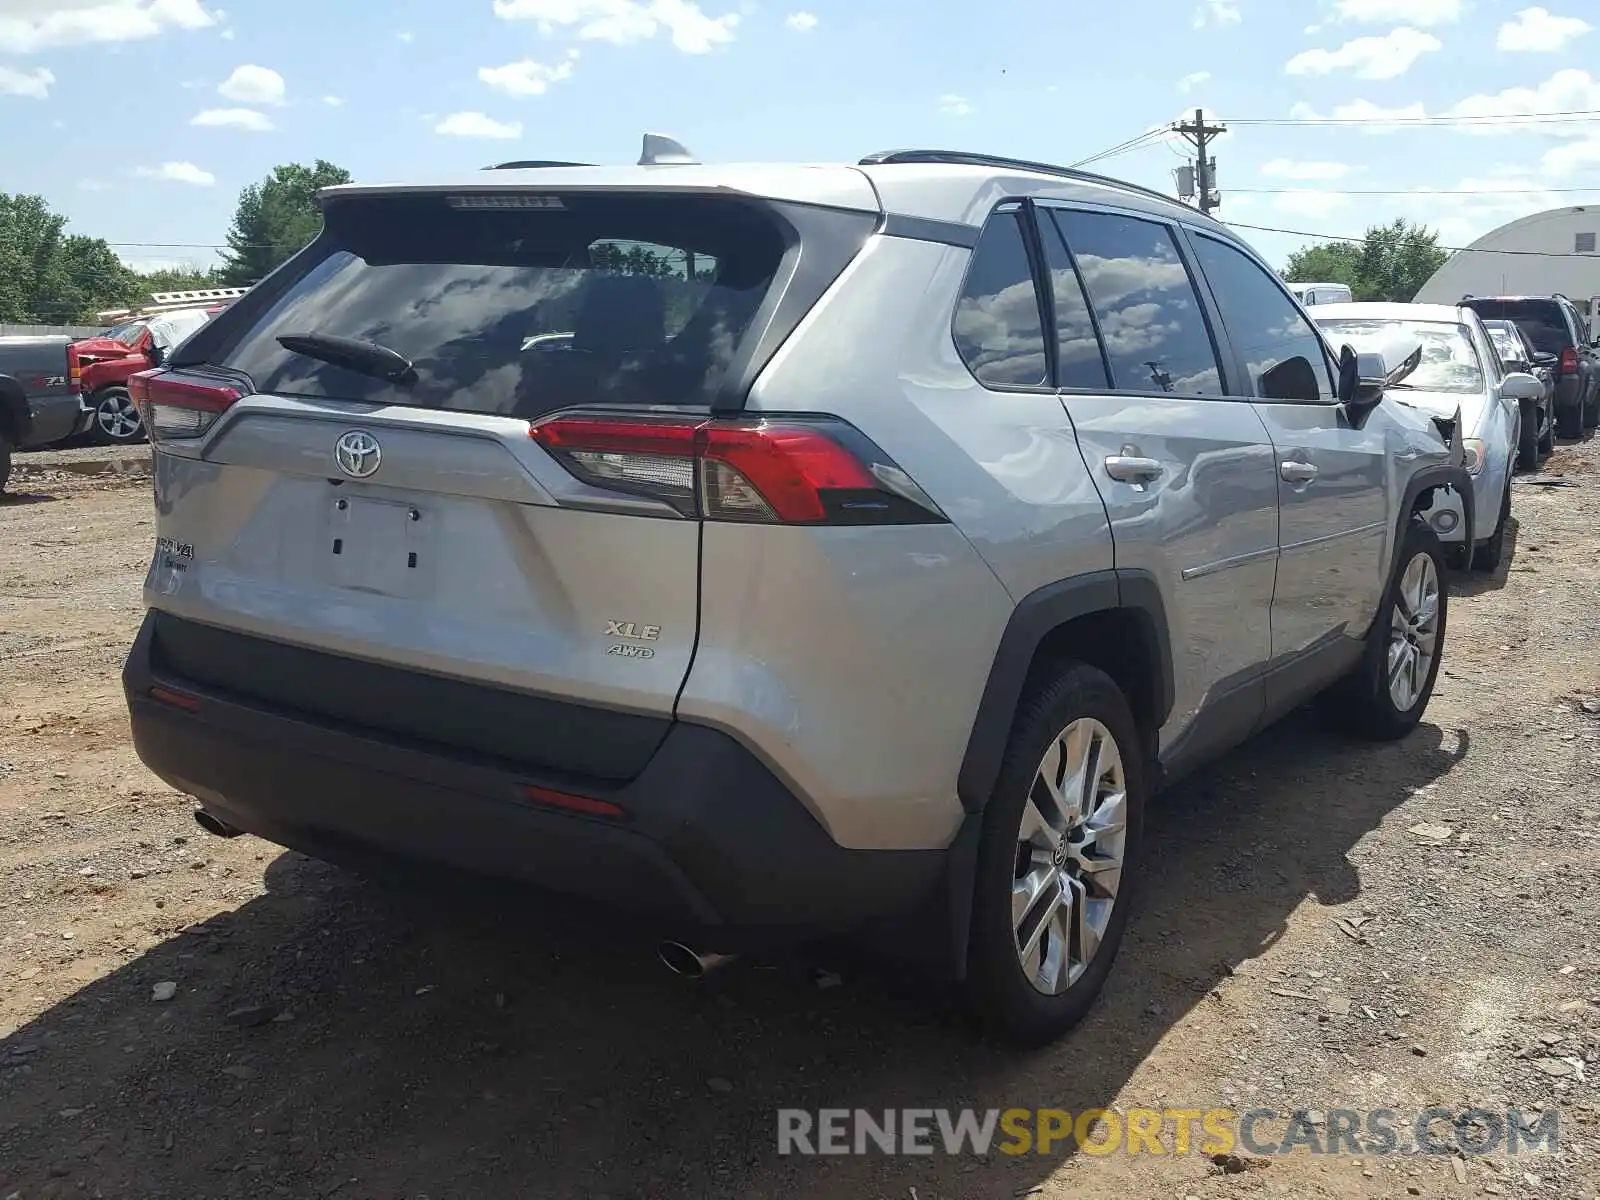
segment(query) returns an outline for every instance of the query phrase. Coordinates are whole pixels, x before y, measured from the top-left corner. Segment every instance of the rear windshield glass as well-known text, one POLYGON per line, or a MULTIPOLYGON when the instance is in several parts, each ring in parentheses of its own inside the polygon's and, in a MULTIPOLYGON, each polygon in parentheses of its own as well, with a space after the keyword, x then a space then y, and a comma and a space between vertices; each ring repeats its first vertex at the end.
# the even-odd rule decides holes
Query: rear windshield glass
POLYGON ((1422 357, 1419 366, 1401 382, 1401 388, 1432 392, 1479 393, 1484 389, 1483 369, 1466 327, 1447 323, 1344 319, 1319 321, 1320 326, 1334 342, 1349 341, 1358 351, 1381 352, 1401 338, 1414 338, 1422 343, 1422 357))
POLYGON ((770 287, 785 252, 784 237, 771 218, 747 203, 709 196, 511 196, 520 204, 544 203, 549 207, 465 208, 443 196, 354 198, 329 205, 323 252, 278 301, 221 356, 221 363, 249 374, 258 390, 295 396, 350 400, 531 418, 562 407, 597 402, 632 405, 707 403, 770 287), (396 382, 285 349, 276 339, 286 335, 322 335, 377 343, 411 361, 415 377, 396 382))
POLYGON ((1472 308, 1484 319, 1505 319, 1514 321, 1527 336, 1538 352, 1558 354, 1574 344, 1559 304, 1550 300, 1531 299, 1515 300, 1473 299, 1466 305, 1472 308))

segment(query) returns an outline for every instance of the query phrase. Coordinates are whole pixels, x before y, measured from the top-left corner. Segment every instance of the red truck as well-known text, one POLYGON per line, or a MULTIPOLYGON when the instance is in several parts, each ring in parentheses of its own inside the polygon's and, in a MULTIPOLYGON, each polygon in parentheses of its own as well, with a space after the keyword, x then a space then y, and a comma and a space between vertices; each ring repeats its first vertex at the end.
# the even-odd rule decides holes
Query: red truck
POLYGON ((212 305, 171 310, 128 320, 95 337, 72 342, 67 349, 69 387, 78 394, 86 431, 97 444, 130 443, 144 438, 143 423, 125 385, 131 375, 159 364, 176 344, 203 325, 224 306, 212 305))

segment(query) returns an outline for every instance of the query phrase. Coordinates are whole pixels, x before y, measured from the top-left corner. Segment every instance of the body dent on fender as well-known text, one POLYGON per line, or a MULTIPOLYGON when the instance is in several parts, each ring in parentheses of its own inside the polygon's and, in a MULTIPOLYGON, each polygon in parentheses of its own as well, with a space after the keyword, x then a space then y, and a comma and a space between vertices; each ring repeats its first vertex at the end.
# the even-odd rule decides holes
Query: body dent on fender
POLYGON ((983 810, 998 776, 1017 708, 1038 647, 1051 632, 1076 619, 1105 611, 1130 610, 1145 617, 1136 627, 1150 641, 1146 648, 1159 670, 1154 691, 1156 728, 1165 722, 1172 706, 1174 689, 1170 640, 1164 607, 1156 581, 1141 571, 1104 570, 1043 586, 1025 596, 1017 605, 1004 630, 982 696, 957 781, 957 791, 964 809, 971 814, 983 810))

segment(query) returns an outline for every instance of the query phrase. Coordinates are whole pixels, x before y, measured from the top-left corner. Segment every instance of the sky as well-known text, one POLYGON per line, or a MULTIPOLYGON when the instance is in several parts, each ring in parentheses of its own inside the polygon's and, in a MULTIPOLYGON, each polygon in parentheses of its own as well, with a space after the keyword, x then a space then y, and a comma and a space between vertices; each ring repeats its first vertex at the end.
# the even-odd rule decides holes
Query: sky
POLYGON ((1587 0, 1351 0, 1127 0, 1117 4, 990 0, 976 9, 936 0, 229 0, 0 0, 0 191, 40 193, 82 234, 104 237, 136 268, 215 262, 240 190, 283 162, 331 159, 363 181, 421 178, 520 157, 632 163, 645 130, 673 135, 704 161, 852 161, 871 151, 901 147, 959 148, 1071 164, 1149 134, 1126 151, 1094 160, 1090 168, 1170 192, 1186 143, 1161 129, 1198 107, 1230 128, 1214 145, 1225 221, 1299 232, 1239 231, 1276 264, 1317 235, 1355 235, 1400 216, 1435 227, 1446 245, 1460 245, 1521 214, 1600 198, 1600 14, 1587 0), (1527 114, 1576 113, 1587 117, 1526 120, 1527 114))

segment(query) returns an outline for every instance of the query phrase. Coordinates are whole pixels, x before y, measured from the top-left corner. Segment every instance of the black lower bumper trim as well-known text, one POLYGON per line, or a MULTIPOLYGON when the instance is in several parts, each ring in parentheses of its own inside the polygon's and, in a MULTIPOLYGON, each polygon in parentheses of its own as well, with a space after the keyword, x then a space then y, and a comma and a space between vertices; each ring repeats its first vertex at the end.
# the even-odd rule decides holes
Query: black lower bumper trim
MULTIPOLYGON (((146 765, 175 788, 194 795, 221 820, 279 844, 336 861, 377 854, 525 881, 548 889, 655 915, 663 933, 697 933, 707 949, 739 949, 750 940, 843 932, 908 913, 932 899, 943 883, 945 851, 857 851, 841 847, 760 760, 723 732, 680 722, 672 724, 649 763, 629 783, 585 790, 624 809, 623 821, 552 811, 528 799, 526 788, 551 782, 495 764, 386 740, 218 692, 152 665, 153 621, 147 618, 124 669, 135 749, 146 765), (150 688, 159 685, 182 691, 201 701, 193 712, 150 698, 150 688)), ((570 775, 551 785, 574 791, 570 775)))

